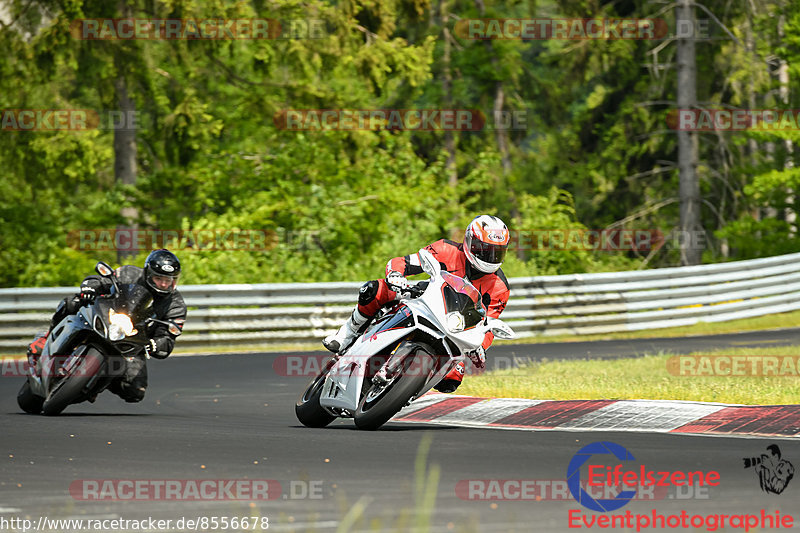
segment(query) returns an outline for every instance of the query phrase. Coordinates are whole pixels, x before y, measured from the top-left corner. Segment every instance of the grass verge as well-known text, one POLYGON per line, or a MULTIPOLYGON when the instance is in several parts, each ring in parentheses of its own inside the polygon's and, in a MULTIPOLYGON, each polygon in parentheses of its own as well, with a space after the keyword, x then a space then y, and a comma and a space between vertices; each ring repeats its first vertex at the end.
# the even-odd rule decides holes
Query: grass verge
POLYGON ((531 343, 566 342, 663 337, 680 337, 698 335, 710 335, 785 328, 794 328, 800 326, 800 311, 787 312, 725 322, 702 322, 689 326, 603 334, 585 335, 567 335, 526 337, 513 341, 499 341, 505 343, 522 344, 531 343))
MULTIPOLYGON (((466 395, 482 397, 511 397, 537 399, 668 399, 755 405, 800 403, 800 377, 700 377, 678 376, 669 373, 667 365, 671 354, 662 354, 611 360, 547 361, 530 364, 519 368, 500 370, 467 377, 458 392, 466 395)), ((744 348, 697 352, 692 355, 783 355, 800 356, 800 345, 752 349, 744 348)))

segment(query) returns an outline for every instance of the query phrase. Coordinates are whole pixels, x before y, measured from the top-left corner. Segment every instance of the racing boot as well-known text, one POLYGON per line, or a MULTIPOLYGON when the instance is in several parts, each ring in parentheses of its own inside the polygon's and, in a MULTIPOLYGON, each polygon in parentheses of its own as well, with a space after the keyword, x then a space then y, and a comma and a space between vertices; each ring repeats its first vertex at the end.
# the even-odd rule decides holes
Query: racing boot
POLYGON ((434 388, 436 390, 443 393, 452 393, 458 388, 463 380, 463 378, 465 371, 465 364, 463 361, 459 361, 456 365, 434 388))
POLYGON ((27 350, 27 358, 30 366, 35 369, 39 358, 46 343, 47 337, 49 335, 50 329, 38 335, 37 336, 34 341, 29 344, 27 350))
POLYGON ((360 329, 370 318, 362 315, 356 307, 350 317, 339 329, 336 334, 327 336, 323 341, 323 345, 329 350, 334 353, 339 353, 350 345, 356 337, 360 329))

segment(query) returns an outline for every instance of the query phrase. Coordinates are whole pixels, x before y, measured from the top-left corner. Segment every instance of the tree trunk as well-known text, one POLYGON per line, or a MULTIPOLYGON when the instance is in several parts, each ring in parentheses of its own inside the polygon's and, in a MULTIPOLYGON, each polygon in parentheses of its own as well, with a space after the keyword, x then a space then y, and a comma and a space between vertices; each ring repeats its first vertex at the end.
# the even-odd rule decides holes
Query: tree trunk
MULTIPOLYGON (((127 123, 128 117, 134 116, 135 104, 128 94, 126 81, 124 75, 120 74, 115 81, 115 87, 119 109, 122 113, 123 123, 115 126, 113 140, 115 161, 114 168, 116 181, 125 185, 135 185, 137 174, 137 155, 136 134, 133 124, 127 123)), ((121 214, 127 223, 118 226, 117 231, 132 231, 136 229, 135 221, 137 217, 137 210, 132 207, 122 207, 121 214)), ((117 259, 119 263, 123 263, 125 259, 137 255, 138 249, 131 247, 130 249, 117 249, 117 259)), ((118 72, 122 72, 121 65, 118 65, 118 72)), ((136 239, 131 239, 126 242, 136 242, 136 239)))
MULTIPOLYGON (((508 133, 503 125, 507 122, 501 120, 501 114, 503 110, 504 102, 504 89, 502 81, 497 81, 493 109, 493 117, 495 128, 496 141, 501 155, 501 159, 504 177, 507 178, 510 174, 512 170, 512 166, 509 147, 508 133)), ((517 203, 516 196, 512 195, 510 199, 510 214, 513 219, 519 219, 520 215, 517 203)), ((525 261, 525 250, 520 246, 516 246, 516 255, 519 260, 525 261)), ((491 42, 487 41, 487 44, 492 52, 492 62, 496 65, 496 58, 491 49, 491 42)))
MULTIPOLYGON (((779 61, 778 74, 780 100, 784 107, 789 105, 789 69, 787 60, 782 57, 779 61)), ((787 196, 786 201, 787 206, 784 211, 784 219, 790 226, 790 232, 796 233, 796 213, 794 209, 795 197, 794 191, 789 187, 786 192, 787 196)), ((784 146, 786 153, 784 161, 784 170, 788 170, 792 169, 794 165, 793 158, 793 143, 791 139, 784 139, 784 146)), ((781 45, 785 36, 785 14, 781 14, 779 18, 778 27, 778 37, 781 45)))
MULTIPOLYGON (((492 121, 494 128, 496 141, 501 157, 501 161, 504 177, 508 177, 511 173, 512 169, 512 165, 509 146, 508 132, 505 127, 506 121, 502 120, 502 114, 504 106, 505 95, 503 82, 498 80, 495 85, 495 94, 493 102, 493 112, 492 121)), ((492 64, 496 71, 498 67, 498 61, 491 40, 483 41, 489 52, 492 64)), ((520 214, 517 205, 516 196, 511 196, 510 201, 510 214, 513 219, 519 219, 520 214)), ((481 17, 485 16, 485 3, 481 0, 475 0, 475 4, 480 13, 481 17)), ((517 258, 524 262, 525 259, 525 251, 521 247, 517 246, 516 252, 517 258)))
MULTIPOLYGON (((137 174, 137 151, 135 123, 130 121, 135 115, 135 102, 129 97, 128 84, 125 74, 130 66, 125 62, 124 43, 119 43, 113 54, 113 61, 116 74, 114 85, 116 99, 122 118, 119 124, 112 124, 113 129, 114 169, 115 180, 124 185, 135 185, 137 174)), ((133 243, 137 242, 133 234, 137 227, 135 222, 138 214, 136 209, 132 207, 123 207, 120 212, 125 222, 117 226, 117 232, 123 231, 130 232, 131 239, 115 241, 122 243, 131 243, 126 249, 117 248, 117 259, 120 264, 124 263, 126 258, 135 256, 139 251, 133 243)), ((131 4, 125 0, 117 0, 117 10, 121 18, 129 18, 133 17, 131 4)))
MULTIPOLYGON (((747 57, 751 64, 748 68, 752 71, 763 67, 760 62, 755 62, 755 46, 753 29, 754 19, 756 14, 752 9, 752 4, 747 11, 746 37, 745 41, 747 57)), ((756 139, 751 136, 747 142, 747 153, 749 157, 749 161, 752 169, 756 169, 758 162, 758 156, 760 148, 756 139)), ((748 108, 752 110, 757 108, 755 85, 753 80, 753 76, 748 76, 748 108)), ((762 217, 761 209, 752 209, 752 214, 755 219, 760 221, 762 217)), ((760 232, 756 232, 754 238, 761 239, 760 232)))
MULTIPOLYGON (((449 17, 447 10, 446 0, 440 0, 439 5, 439 9, 442 23, 444 43, 442 88, 444 98, 443 107, 447 109, 452 109, 452 85, 451 62, 451 39, 448 27, 449 17)), ((454 132, 448 129, 444 131, 445 142, 445 146, 448 156, 446 162, 446 171, 448 175, 448 182, 451 187, 455 188, 458 180, 456 164, 455 162, 456 156, 455 139, 454 132)))
MULTIPOLYGON (((497 145, 501 154, 501 158, 504 175, 510 174, 512 167, 508 143, 508 132, 502 124, 506 123, 501 116, 503 111, 504 101, 504 89, 502 81, 496 81, 495 95, 493 109, 493 119, 495 126, 495 133, 497 145)), ((492 59, 493 64, 496 64, 496 58, 493 54, 492 59)), ((490 46, 492 44, 487 42, 490 46)))
MULTIPOLYGON (((681 265, 696 265, 701 262, 702 252, 701 244, 705 240, 697 238, 703 230, 701 223, 699 181, 696 172, 698 157, 698 141, 696 132, 678 131, 678 161, 680 181, 679 189, 680 205, 680 257, 681 265)), ((677 42, 677 103, 679 109, 697 109, 695 36, 693 31, 691 35, 679 38, 677 42)), ((690 0, 679 0, 679 5, 676 9, 676 18, 679 22, 678 27, 682 27, 679 21, 687 21, 687 27, 696 28, 694 9, 690 0)))

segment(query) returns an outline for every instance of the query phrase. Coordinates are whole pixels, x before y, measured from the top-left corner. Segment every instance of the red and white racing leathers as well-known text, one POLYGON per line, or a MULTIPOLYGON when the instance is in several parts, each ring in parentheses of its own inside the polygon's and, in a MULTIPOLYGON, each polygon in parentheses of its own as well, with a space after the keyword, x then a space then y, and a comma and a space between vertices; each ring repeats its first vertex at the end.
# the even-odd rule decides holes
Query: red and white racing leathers
MULTIPOLYGON (((444 238, 425 247, 439 262, 442 269, 461 277, 466 277, 478 290, 482 295, 482 301, 487 310, 487 315, 498 319, 509 299, 509 284, 501 268, 494 273, 483 273, 478 271, 468 263, 463 250, 463 244, 444 238)), ((359 297, 358 312, 367 317, 373 317, 381 307, 396 299, 397 294, 392 290, 384 279, 371 281, 363 287, 359 297)), ((423 273, 419 253, 393 258, 386 265, 386 275, 393 271, 400 272, 404 277, 423 273)), ((494 338, 492 332, 487 332, 482 345, 485 350, 490 346, 494 338)))

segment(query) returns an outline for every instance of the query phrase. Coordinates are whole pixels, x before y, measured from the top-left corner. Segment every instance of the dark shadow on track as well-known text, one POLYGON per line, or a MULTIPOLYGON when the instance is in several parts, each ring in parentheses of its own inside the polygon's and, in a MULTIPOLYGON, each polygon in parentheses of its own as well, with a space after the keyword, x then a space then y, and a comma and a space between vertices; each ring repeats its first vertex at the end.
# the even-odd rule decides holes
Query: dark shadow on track
MULTIPOLYGON (((456 426, 424 425, 404 424, 401 426, 389 423, 375 431, 380 432, 396 432, 419 431, 434 431, 438 432, 443 431, 450 432, 465 429, 456 426)), ((374 431, 369 431, 359 430, 354 426, 342 425, 330 426, 323 428, 307 428, 301 425, 288 426, 294 429, 308 430, 339 431, 345 430, 365 434, 374 433, 374 431)))
POLYGON ((86 417, 109 417, 114 418, 123 417, 130 417, 134 418, 155 416, 151 413, 92 413, 70 412, 62 413, 56 416, 50 417, 46 417, 42 415, 37 415, 20 412, 8 412, 3 415, 12 416, 34 417, 38 417, 41 419, 56 419, 63 418, 86 417))

